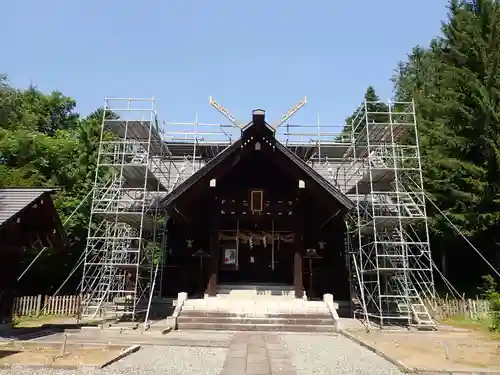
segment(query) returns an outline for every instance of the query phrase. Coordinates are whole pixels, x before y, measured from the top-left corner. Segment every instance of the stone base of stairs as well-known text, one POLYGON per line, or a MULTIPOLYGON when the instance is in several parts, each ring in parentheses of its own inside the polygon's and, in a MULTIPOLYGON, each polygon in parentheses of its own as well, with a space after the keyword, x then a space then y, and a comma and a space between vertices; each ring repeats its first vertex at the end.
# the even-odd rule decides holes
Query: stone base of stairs
POLYGON ((208 297, 201 299, 189 299, 184 302, 177 318, 177 328, 188 330, 198 329, 207 330, 240 331, 270 331, 293 332, 336 332, 336 321, 328 304, 323 301, 308 301, 304 299, 296 299, 292 287, 276 285, 245 285, 243 286, 220 286, 217 297, 208 297))
POLYGON ((336 327, 332 317, 326 314, 271 314, 256 316, 249 314, 242 314, 218 312, 182 312, 178 319, 178 328, 188 330, 198 329, 203 330, 244 331, 265 331, 288 332, 336 332, 336 327))

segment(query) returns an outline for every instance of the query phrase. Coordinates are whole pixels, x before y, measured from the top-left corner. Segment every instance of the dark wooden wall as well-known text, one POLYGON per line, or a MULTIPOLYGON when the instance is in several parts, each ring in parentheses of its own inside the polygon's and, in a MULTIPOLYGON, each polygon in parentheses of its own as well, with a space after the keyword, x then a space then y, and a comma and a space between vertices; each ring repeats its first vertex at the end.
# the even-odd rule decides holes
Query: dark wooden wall
MULTIPOLYGON (((0 228, 0 320, 7 323, 11 321, 12 303, 14 298, 22 291, 17 279, 23 270, 21 263, 27 249, 40 251, 45 247, 51 248, 61 252, 67 245, 67 238, 50 196, 46 193, 21 211, 15 216, 3 224, 0 228)), ((35 282, 39 280, 29 280, 29 273, 26 282, 35 282)))
POLYGON ((12 318, 13 302, 18 293, 17 282, 17 278, 22 271, 20 266, 23 253, 22 249, 4 246, 0 246, 0 323, 10 323, 12 318))

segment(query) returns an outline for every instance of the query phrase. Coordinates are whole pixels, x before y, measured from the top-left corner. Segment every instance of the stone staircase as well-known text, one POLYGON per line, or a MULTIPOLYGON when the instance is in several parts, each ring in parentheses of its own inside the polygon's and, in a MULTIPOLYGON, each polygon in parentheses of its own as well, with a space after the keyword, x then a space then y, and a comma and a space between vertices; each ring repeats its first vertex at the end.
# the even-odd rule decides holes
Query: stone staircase
POLYGON ((185 300, 177 320, 177 328, 183 330, 195 330, 248 331, 312 332, 336 332, 336 323, 326 302, 320 301, 308 301, 304 299, 295 299, 292 288, 280 286, 257 286, 245 285, 236 287, 232 286, 220 286, 217 297, 209 297, 202 299, 185 300))

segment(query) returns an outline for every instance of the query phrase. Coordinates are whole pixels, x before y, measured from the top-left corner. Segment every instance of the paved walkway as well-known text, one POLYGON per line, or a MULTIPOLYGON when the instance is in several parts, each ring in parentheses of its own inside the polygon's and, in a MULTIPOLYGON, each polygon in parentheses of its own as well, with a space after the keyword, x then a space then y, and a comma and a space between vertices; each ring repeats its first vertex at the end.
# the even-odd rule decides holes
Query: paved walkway
POLYGON ((229 349, 223 368, 221 375, 295 375, 296 372, 278 335, 251 334, 241 333, 237 333, 230 344, 229 349))

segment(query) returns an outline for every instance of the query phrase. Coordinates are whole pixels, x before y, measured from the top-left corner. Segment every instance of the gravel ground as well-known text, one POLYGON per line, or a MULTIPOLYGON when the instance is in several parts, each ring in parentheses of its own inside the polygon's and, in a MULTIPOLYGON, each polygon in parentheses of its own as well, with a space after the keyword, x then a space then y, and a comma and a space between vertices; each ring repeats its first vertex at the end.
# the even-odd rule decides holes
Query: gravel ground
POLYGON ((0 370, 0 375, 116 375, 184 375, 195 374, 218 375, 221 371, 228 349, 218 348, 188 347, 143 347, 139 351, 108 367, 102 370, 72 370, 39 369, 41 370, 16 368, 0 370))
POLYGON ((336 336, 316 335, 289 335, 283 334, 282 339, 285 347, 291 361, 294 365, 298 375, 398 375, 402 373, 399 369, 374 353, 354 343, 348 339, 340 335, 336 336))
MULTIPOLYGON (((282 334, 281 339, 291 362, 295 367, 298 375, 397 375, 402 374, 395 366, 373 353, 352 342, 341 335, 335 336, 320 335, 282 334)), ((0 369, 0 375, 187 375, 192 374, 217 375, 221 372, 228 350, 221 348, 164 346, 166 347, 146 347, 103 370, 84 370, 26 369, 19 368, 7 369, 0 369)))

